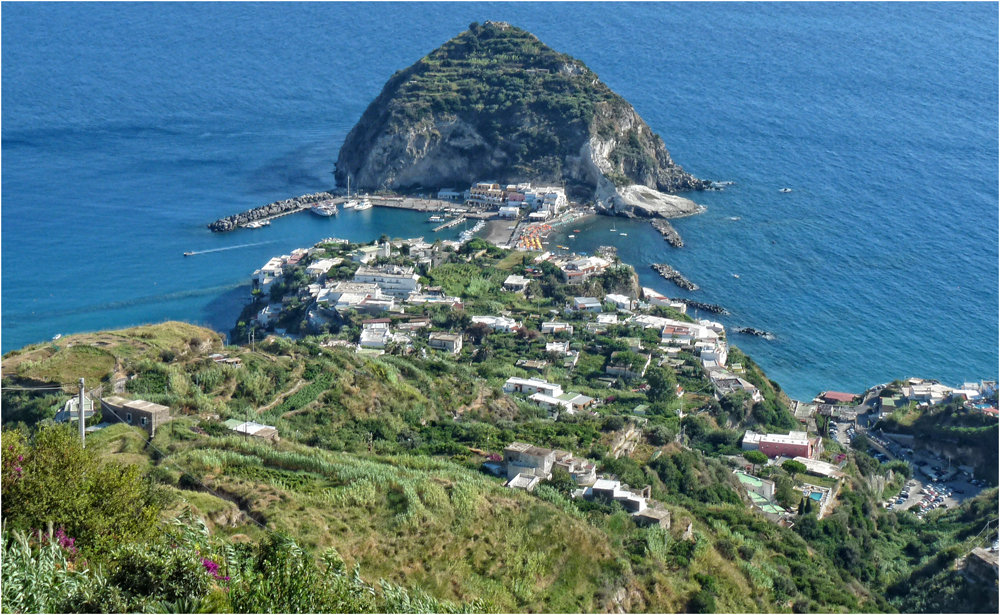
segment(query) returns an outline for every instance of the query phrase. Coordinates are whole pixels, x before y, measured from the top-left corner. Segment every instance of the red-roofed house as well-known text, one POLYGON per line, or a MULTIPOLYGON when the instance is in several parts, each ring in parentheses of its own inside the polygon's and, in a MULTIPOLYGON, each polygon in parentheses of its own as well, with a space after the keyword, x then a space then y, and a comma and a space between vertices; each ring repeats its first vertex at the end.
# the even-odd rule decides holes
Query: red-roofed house
POLYGON ((825 403, 834 404, 842 403, 841 404, 854 402, 853 401, 859 396, 855 394, 832 391, 828 391, 821 394, 820 397, 825 403))

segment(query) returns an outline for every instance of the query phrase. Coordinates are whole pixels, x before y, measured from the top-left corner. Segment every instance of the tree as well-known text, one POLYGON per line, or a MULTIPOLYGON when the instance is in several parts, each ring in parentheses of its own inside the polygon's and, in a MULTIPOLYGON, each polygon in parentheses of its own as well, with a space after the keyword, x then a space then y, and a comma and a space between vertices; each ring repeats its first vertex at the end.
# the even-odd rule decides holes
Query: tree
POLYGON ((855 450, 862 452, 867 452, 870 446, 870 442, 868 438, 865 434, 858 433, 855 437, 851 443, 851 447, 855 450))
POLYGON ((3 435, 4 452, 2 474, 3 512, 4 523, 15 529, 29 530, 46 527, 48 523, 63 527, 67 535, 87 545, 105 546, 142 539, 150 536, 156 526, 161 506, 158 494, 136 465, 125 465, 115 462, 102 463, 95 447, 83 449, 74 431, 63 425, 41 427, 30 444, 21 431, 5 431, 3 435))
POLYGON ((668 401, 675 397, 676 380, 672 371, 659 367, 652 367, 647 371, 646 376, 647 383, 651 386, 647 396, 651 401, 668 401))
POLYGON ((797 474, 806 472, 807 468, 803 463, 796 461, 792 460, 788 460, 782 463, 782 469, 783 469, 794 477, 797 474))
POLYGON ((756 466, 766 464, 768 459, 766 455, 758 450, 744 451, 743 457, 754 466, 753 471, 756 475, 756 466))

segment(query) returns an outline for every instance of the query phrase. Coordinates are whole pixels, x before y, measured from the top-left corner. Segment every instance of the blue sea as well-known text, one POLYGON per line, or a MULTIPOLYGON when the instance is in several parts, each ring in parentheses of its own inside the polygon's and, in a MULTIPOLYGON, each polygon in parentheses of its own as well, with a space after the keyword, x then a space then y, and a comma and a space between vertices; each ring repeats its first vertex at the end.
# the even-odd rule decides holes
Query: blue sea
POLYGON ((824 389, 855 390, 898 377, 924 376, 952 383, 998 375, 998 13, 996 4, 741 4, 203 3, 4 3, 2 10, 2 351, 50 339, 53 335, 177 319, 229 330, 247 295, 248 276, 270 257, 330 236, 367 241, 382 235, 431 237, 424 215, 378 209, 326 219, 304 214, 281 218, 265 229, 212 235, 208 221, 269 202, 334 186, 333 164, 343 139, 388 78, 477 21, 504 20, 535 33, 544 42, 585 62, 663 137, 676 162, 700 178, 736 182, 724 191, 690 194, 707 212, 675 223, 687 246, 673 250, 644 222, 619 220, 614 234, 606 217, 588 221, 572 246, 584 252, 611 243, 637 268, 645 286, 726 306, 732 313, 723 323, 767 329, 776 340, 731 335, 793 397, 807 398, 824 389), (693 294, 678 290, 648 269, 651 262, 669 262, 703 288, 693 294), (217 250, 184 259, 182 252, 217 250))

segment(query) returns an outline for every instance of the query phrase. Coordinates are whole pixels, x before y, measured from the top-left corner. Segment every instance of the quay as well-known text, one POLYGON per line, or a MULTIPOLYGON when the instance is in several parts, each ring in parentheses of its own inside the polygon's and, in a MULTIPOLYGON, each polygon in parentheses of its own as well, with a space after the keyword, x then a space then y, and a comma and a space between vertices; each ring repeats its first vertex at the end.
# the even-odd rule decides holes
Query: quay
POLYGON ((255 222, 262 223, 285 216, 301 212, 310 209, 311 205, 301 205, 299 207, 278 213, 258 218, 254 220, 238 223, 238 226, 242 228, 247 228, 248 225, 255 222))

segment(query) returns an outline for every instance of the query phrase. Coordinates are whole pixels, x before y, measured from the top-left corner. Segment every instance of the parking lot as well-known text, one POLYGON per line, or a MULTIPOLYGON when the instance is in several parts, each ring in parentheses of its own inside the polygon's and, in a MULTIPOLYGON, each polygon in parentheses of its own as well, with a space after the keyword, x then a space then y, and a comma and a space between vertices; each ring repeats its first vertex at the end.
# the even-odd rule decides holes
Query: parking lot
POLYGON ((956 473, 952 479, 945 481, 933 481, 921 471, 926 468, 938 474, 949 472, 949 461, 925 451, 914 451, 889 439, 873 434, 868 434, 877 457, 881 461, 901 459, 910 463, 914 470, 912 479, 908 482, 899 498, 888 503, 888 508, 905 510, 916 505, 923 505, 923 510, 918 516, 937 508, 952 508, 966 499, 974 497, 987 485, 984 481, 975 480, 961 472, 956 473))

